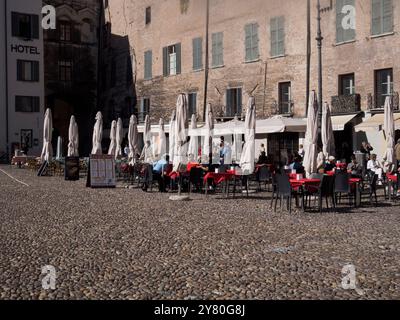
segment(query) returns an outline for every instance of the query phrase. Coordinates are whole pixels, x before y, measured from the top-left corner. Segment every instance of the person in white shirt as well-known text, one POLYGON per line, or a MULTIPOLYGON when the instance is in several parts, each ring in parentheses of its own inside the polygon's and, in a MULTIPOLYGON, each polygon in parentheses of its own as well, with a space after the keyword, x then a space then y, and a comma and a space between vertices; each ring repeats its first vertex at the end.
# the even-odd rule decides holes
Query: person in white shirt
POLYGON ((370 159, 367 164, 367 170, 369 170, 373 172, 378 175, 378 179, 381 181, 382 181, 383 171, 382 165, 380 163, 377 159, 377 155, 376 154, 372 154, 370 159))
POLYGON ((299 146, 298 154, 303 158, 304 158, 305 152, 304 147, 301 143, 299 146))

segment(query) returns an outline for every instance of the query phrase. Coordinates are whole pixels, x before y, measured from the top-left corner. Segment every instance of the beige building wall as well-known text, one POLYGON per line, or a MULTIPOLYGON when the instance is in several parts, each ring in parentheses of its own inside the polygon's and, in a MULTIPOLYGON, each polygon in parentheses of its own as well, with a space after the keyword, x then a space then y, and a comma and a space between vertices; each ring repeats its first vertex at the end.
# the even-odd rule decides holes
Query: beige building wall
MULTIPOLYGON (((243 114, 248 96, 252 92, 256 99, 258 117, 267 117, 275 113, 279 82, 291 81, 295 117, 305 117, 306 93, 306 20, 307 14, 306 1, 290 0, 277 1, 273 0, 210 0, 210 65, 211 67, 211 33, 224 32, 224 68, 210 68, 208 92, 208 101, 212 103, 217 114, 222 113, 226 104, 225 90, 230 87, 243 87, 243 114), (277 58, 270 57, 270 18, 284 15, 285 23, 285 56, 277 58), (259 24, 259 44, 260 60, 250 63, 245 63, 245 25, 254 22, 259 24)), ((204 70, 196 72, 192 71, 192 38, 203 37, 203 54, 205 50, 206 1, 194 0, 167 0, 163 1, 149 0, 114 0, 109 2, 106 14, 111 22, 113 33, 129 36, 130 45, 134 48, 136 87, 139 102, 142 97, 150 97, 151 103, 150 114, 153 122, 157 122, 159 117, 169 118, 179 92, 198 91, 198 114, 201 121, 203 108, 204 70), (177 43, 182 43, 182 74, 163 78, 162 55, 162 48, 177 43), (152 80, 144 81, 144 54, 145 50, 152 50, 153 56, 152 80), (145 25, 145 9, 151 5, 152 16, 151 25, 145 25)), ((356 93, 361 94, 362 110, 367 108, 368 94, 374 94, 374 70, 385 68, 393 68, 394 78, 394 90, 399 91, 400 70, 399 66, 400 42, 399 32, 400 18, 400 3, 393 0, 394 32, 383 37, 371 37, 371 0, 356 0, 356 39, 350 43, 336 45, 336 1, 322 0, 322 21, 321 25, 324 38, 323 43, 323 100, 330 102, 332 96, 338 95, 338 78, 340 74, 355 73, 356 93)), ((317 90, 317 53, 316 32, 317 0, 311 0, 312 30, 311 89, 317 90)))

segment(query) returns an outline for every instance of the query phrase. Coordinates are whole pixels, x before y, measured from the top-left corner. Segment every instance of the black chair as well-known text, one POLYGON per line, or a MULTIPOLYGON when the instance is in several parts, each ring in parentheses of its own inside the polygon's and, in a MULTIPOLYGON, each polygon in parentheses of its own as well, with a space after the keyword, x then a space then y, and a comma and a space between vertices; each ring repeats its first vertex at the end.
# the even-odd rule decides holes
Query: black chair
POLYGON ((349 182, 349 174, 346 172, 340 171, 335 175, 334 190, 334 205, 336 208, 338 204, 341 200, 342 195, 344 194, 348 196, 349 200, 349 204, 351 207, 353 198, 354 195, 351 189, 349 182), (338 197, 339 194, 339 199, 338 197))
POLYGON ((219 173, 225 173, 229 170, 230 166, 226 165, 220 165, 218 169, 219 171, 219 173))
MULTIPOLYGON (((307 196, 314 194, 318 199, 318 206, 320 213, 322 213, 323 205, 323 199, 325 198, 326 207, 329 211, 330 208, 329 205, 329 199, 331 199, 332 207, 335 208, 334 194, 334 190, 335 176, 322 175, 322 177, 320 185, 315 189, 306 189, 305 193, 306 199, 307 199, 307 196)), ((307 200, 306 201, 307 204, 307 200)))
POLYGON ((268 167, 269 166, 260 166, 257 172, 257 178, 259 185, 259 190, 263 190, 261 188, 261 184, 264 183, 264 184, 267 189, 268 192, 269 190, 269 186, 272 182, 272 175, 268 167))
POLYGON ((189 195, 192 191, 192 187, 194 186, 195 187, 197 191, 201 191, 203 186, 203 170, 200 168, 193 168, 190 170, 189 179, 189 195))
POLYGON ((155 181, 153 175, 153 166, 150 164, 146 164, 144 170, 143 183, 142 190, 146 192, 147 192, 148 188, 150 188, 150 192, 152 192, 152 189, 154 181, 155 181))
POLYGON ((293 195, 297 196, 297 192, 292 189, 288 175, 284 174, 280 174, 276 175, 277 184, 276 197, 275 201, 274 210, 276 213, 278 198, 280 199, 280 207, 282 211, 282 203, 285 199, 287 202, 287 208, 290 215, 292 208, 292 201, 293 195))
POLYGON ((366 183, 364 182, 363 186, 360 191, 362 199, 363 195, 368 195, 369 197, 370 204, 373 205, 373 197, 375 197, 375 205, 377 206, 378 203, 377 198, 377 189, 378 175, 374 174, 375 173, 369 171, 368 176, 366 183))

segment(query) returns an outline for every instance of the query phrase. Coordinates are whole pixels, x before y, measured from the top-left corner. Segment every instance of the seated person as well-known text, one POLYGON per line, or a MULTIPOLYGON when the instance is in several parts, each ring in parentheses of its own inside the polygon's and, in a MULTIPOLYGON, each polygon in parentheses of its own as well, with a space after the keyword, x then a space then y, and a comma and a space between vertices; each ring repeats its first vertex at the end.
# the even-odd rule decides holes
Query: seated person
POLYGON ((304 168, 301 162, 300 156, 297 157, 293 159, 295 160, 289 166, 291 170, 296 170, 296 173, 304 173, 304 168))
POLYGON ((169 164, 169 155, 166 155, 165 158, 166 159, 162 158, 153 165, 153 176, 158 180, 159 190, 161 192, 166 192, 166 180, 168 179, 168 175, 164 173, 167 168, 169 164))
POLYGON ((378 175, 378 177, 380 184, 382 183, 383 173, 383 168, 381 164, 377 159, 377 155, 376 154, 372 154, 370 159, 367 164, 367 170, 373 172, 378 175))
POLYGON ((264 165, 268 164, 268 159, 266 155, 266 152, 261 152, 261 153, 257 162, 257 165, 264 165))
POLYGON ((329 172, 333 170, 335 167, 336 169, 335 161, 335 157, 331 156, 330 156, 324 166, 324 170, 325 172, 329 172))
POLYGON ((356 176, 358 177, 362 175, 362 168, 359 163, 358 163, 354 154, 351 157, 351 162, 348 164, 347 169, 347 170, 351 172, 352 176, 356 176))

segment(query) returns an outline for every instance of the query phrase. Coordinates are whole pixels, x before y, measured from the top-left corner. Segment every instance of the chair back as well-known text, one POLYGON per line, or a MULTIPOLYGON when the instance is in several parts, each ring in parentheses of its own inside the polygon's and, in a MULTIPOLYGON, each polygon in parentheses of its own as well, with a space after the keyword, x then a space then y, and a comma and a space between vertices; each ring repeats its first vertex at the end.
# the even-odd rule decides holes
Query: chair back
POLYGON ((270 180, 271 178, 271 173, 268 167, 266 166, 262 166, 259 168, 258 175, 258 180, 261 182, 265 182, 270 180))
POLYGON ((278 174, 277 176, 276 174, 277 184, 277 192, 278 196, 290 196, 291 194, 291 187, 289 178, 287 174, 278 174))
POLYGON ((369 186, 371 191, 376 191, 377 187, 377 182, 379 177, 378 175, 371 172, 369 175, 369 182, 368 180, 369 186))
POLYGON ((324 175, 320 173, 312 173, 310 176, 311 179, 317 179, 322 181, 324 177, 324 175))
POLYGON ((196 184, 198 184, 202 182, 203 170, 200 168, 192 168, 190 171, 190 176, 189 178, 191 183, 196 184))
POLYGON ((324 175, 322 178, 320 188, 320 192, 323 197, 333 196, 334 191, 335 177, 336 176, 332 176, 324 175))
POLYGON ((335 179, 334 188, 334 192, 339 193, 348 193, 350 192, 349 175, 347 172, 343 172, 341 171, 336 174, 335 179))
POLYGON ((228 169, 229 171, 229 166, 227 165, 220 165, 219 168, 219 173, 226 173, 227 171, 228 169))

